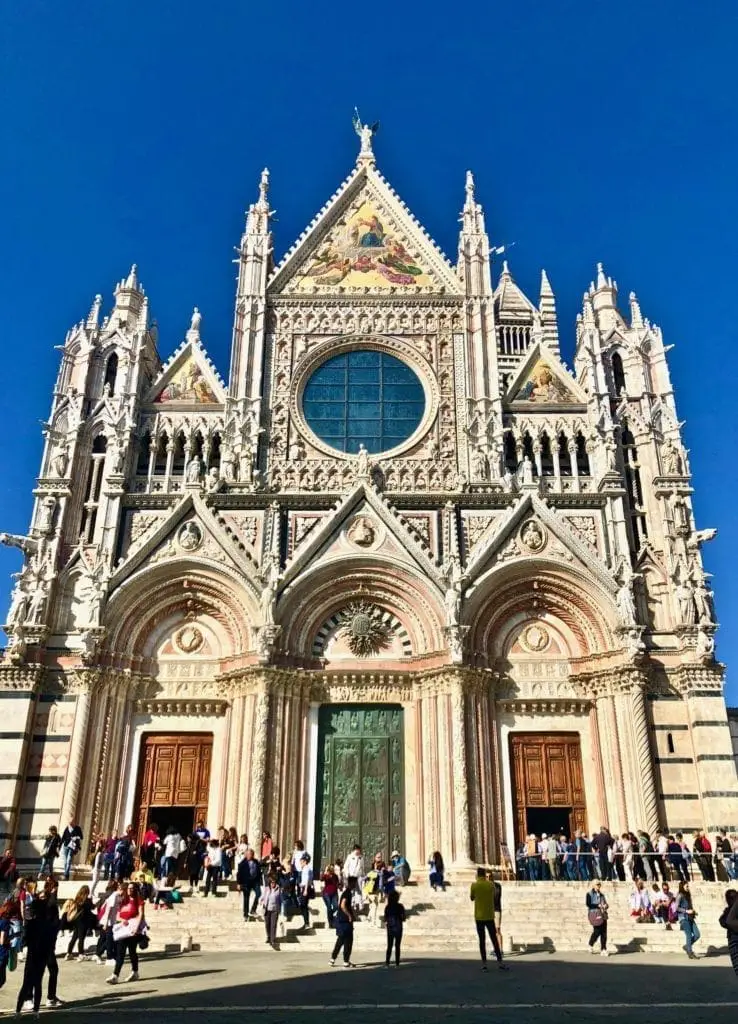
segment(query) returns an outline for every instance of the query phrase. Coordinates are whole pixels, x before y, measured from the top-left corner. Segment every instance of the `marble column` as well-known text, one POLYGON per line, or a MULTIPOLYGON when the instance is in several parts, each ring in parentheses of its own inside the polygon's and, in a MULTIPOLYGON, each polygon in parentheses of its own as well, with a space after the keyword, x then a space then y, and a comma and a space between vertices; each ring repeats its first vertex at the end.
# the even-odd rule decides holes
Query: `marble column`
POLYGON ((91 699, 89 688, 78 693, 70 747, 70 757, 68 765, 60 814, 60 822, 64 828, 77 813, 79 793, 83 767, 87 754, 87 738, 91 699))
POLYGON ((635 754, 639 775, 638 782, 642 799, 644 815, 644 827, 652 836, 660 825, 657 793, 654 775, 653 759, 650 741, 645 696, 642 686, 636 685, 633 689, 631 695, 632 723, 635 746, 635 754))
POLYGON ((453 769, 454 836, 455 842, 454 867, 468 867, 472 865, 469 818, 468 756, 467 747, 466 712, 466 701, 462 683, 457 682, 452 685, 451 700, 451 713, 453 769))
POLYGON ((251 762, 251 785, 249 819, 249 836, 252 843, 259 843, 264 825, 264 809, 270 703, 269 691, 263 690, 257 694, 254 717, 251 762))

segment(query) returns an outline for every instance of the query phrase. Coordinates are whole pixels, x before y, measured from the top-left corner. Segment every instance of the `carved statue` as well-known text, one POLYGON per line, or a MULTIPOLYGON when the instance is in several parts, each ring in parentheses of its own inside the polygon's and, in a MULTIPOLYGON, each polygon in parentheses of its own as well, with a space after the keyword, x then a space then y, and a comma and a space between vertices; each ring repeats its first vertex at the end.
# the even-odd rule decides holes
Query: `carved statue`
POLYGON ((481 481, 487 481, 489 472, 488 463, 486 455, 481 449, 475 448, 472 452, 472 466, 474 478, 481 481))
POLYGON ((368 480, 371 476, 371 465, 368 451, 362 442, 360 444, 356 464, 356 477, 360 480, 368 480))
POLYGON ((605 454, 606 472, 617 472, 617 443, 611 435, 608 435, 605 440, 605 454))
POLYGON ((537 522, 531 520, 525 524, 521 532, 520 537, 521 542, 532 552, 538 552, 545 546, 546 538, 542 529, 537 522))
POLYGON ((462 571, 458 560, 454 558, 451 562, 449 570, 449 579, 447 588, 445 592, 444 599, 448 626, 458 626, 460 618, 462 591, 462 571))
POLYGON ((295 439, 289 446, 289 459, 294 462, 301 461, 305 455, 304 447, 299 439, 295 439))
POLYGON ((61 478, 65 478, 69 463, 69 447, 66 439, 62 439, 57 450, 52 457, 51 461, 51 465, 54 475, 61 478))
POLYGON ((14 547, 19 549, 27 556, 35 555, 39 550, 40 544, 36 539, 26 536, 7 533, 0 533, 0 544, 10 547, 14 547))
POLYGON ((696 607, 698 621, 701 626, 708 625, 713 623, 713 614, 711 597, 711 593, 707 588, 703 577, 695 583, 693 594, 694 603, 696 607))
POLYGON ((6 658, 11 662, 16 664, 23 661, 27 652, 27 645, 24 634, 23 626, 19 625, 14 631, 11 637, 11 642, 6 651, 6 658))
POLYGON ((275 624, 275 614, 277 583, 270 571, 264 580, 264 584, 260 599, 260 606, 262 614, 262 621, 264 626, 270 626, 275 624))
POLYGON ((693 625, 695 622, 695 605, 692 590, 688 584, 683 581, 677 583, 675 592, 678 608, 680 623, 684 625, 693 625))
POLYGON ((29 598, 25 591, 16 583, 12 596, 10 609, 8 615, 8 623, 18 627, 23 624, 28 613, 29 602, 29 598))
POLYGON ((501 479, 504 491, 511 492, 517 490, 517 476, 510 469, 506 467, 501 479))
POLYGON ((523 459, 519 471, 519 477, 523 486, 528 486, 534 484, 533 469, 533 463, 527 455, 523 459))
POLYGON ((218 485, 220 478, 220 470, 214 466, 208 471, 207 482, 208 491, 213 491, 218 485))
POLYGON ((662 469, 665 476, 682 475, 683 467, 681 457, 679 453, 671 439, 667 438, 663 444, 661 453, 662 457, 662 469))
POLYGON ((44 586, 39 582, 31 594, 26 619, 26 623, 37 625, 42 622, 47 598, 47 595, 44 586))
POLYGON ((627 579, 619 586, 616 597, 616 604, 621 624, 627 626, 633 625, 636 621, 636 611, 632 587, 632 579, 627 579))
POLYGON ((709 662, 713 660, 715 648, 715 637, 703 629, 700 629, 697 634, 696 655, 698 659, 703 662, 709 662))
POLYGON ((235 478, 234 469, 234 456, 233 451, 230 445, 224 445, 221 452, 221 475, 224 480, 231 483, 235 478))
POLYGON ((124 449, 116 437, 113 437, 108 448, 110 471, 110 475, 119 475, 123 472, 124 456, 124 449))
POLYGON ((48 495, 41 503, 37 523, 37 530, 43 534, 48 534, 52 532, 53 526, 53 519, 56 508, 57 502, 55 497, 48 495))
POLYGON ((186 482, 189 484, 195 484, 199 483, 201 472, 201 462, 199 456, 193 456, 189 461, 187 465, 186 476, 186 482))
POLYGON ((675 527, 678 533, 688 533, 690 528, 689 516, 685 501, 680 497, 675 498, 673 506, 675 527))

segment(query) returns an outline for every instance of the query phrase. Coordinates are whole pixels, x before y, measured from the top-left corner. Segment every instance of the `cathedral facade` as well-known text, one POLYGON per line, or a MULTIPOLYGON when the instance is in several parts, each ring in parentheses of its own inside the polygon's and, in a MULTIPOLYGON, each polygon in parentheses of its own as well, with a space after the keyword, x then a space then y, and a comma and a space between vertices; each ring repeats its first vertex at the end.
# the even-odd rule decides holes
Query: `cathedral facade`
POLYGON ((241 237, 230 372, 225 382, 206 354, 197 309, 181 346, 162 364, 136 268, 119 284, 107 316, 100 297, 64 341, 29 533, 0 537, 23 554, 5 627, 9 640, 0 665, 2 831, 22 861, 34 861, 47 827, 76 817, 88 838, 132 823, 140 833, 151 820, 189 832, 197 819, 247 832, 253 842, 266 829, 286 847, 300 837, 322 862, 360 842, 368 851, 400 849, 416 864, 438 848, 450 864, 495 863, 529 830, 738 828, 738 784, 723 693, 723 668, 714 658, 715 613, 700 548, 715 532, 695 529, 691 480, 660 329, 643 317, 634 293, 622 311, 615 284, 599 265, 577 318, 573 371, 561 359, 555 297, 544 271, 536 302, 522 293, 504 262, 496 273, 473 178, 467 175, 456 263, 447 260, 376 168, 370 128, 360 128, 361 148, 354 170, 278 264, 273 260, 267 172, 241 237))

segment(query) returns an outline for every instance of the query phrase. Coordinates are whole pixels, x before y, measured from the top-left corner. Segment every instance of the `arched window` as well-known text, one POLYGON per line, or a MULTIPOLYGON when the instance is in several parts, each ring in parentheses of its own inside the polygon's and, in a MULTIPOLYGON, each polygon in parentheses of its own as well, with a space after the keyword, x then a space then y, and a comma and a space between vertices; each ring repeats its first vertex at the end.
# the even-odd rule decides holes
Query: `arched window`
POLYGON ((619 352, 613 352, 611 360, 614 386, 616 395, 620 395, 620 393, 626 389, 626 380, 622 358, 619 352))
POLYGON ((625 420, 622 431, 621 440, 624 459, 626 486, 630 516, 631 529, 634 546, 637 552, 647 536, 645 513, 641 511, 643 503, 643 497, 639 466, 637 449, 634 438, 625 420))
POLYGON ((104 435, 98 435, 94 440, 92 445, 88 471, 82 515, 81 528, 81 536, 85 543, 92 543, 94 540, 96 521, 103 478, 107 441, 104 435))
POLYGON ((554 465, 551 444, 548 434, 544 431, 541 435, 540 440, 540 447, 541 469, 543 476, 552 476, 554 472, 554 465))
POLYGON ((534 475, 537 470, 532 440, 530 433, 526 431, 523 437, 523 457, 529 458, 532 464, 534 475))
POLYGON ((118 368, 118 356, 114 351, 109 357, 106 364, 104 379, 104 387, 106 384, 109 388, 109 393, 114 395, 116 379, 118 368))
POLYGON ((212 436, 209 458, 209 469, 213 468, 220 469, 221 457, 221 451, 220 434, 216 432, 212 436))
POLYGON ((202 433, 198 430, 195 434, 191 458, 198 457, 201 461, 203 458, 204 441, 202 433))
POLYGON ((669 754, 675 754, 675 746, 672 732, 667 732, 667 749, 669 754))
POLYGON ((147 430, 140 439, 138 453, 136 474, 140 476, 148 474, 151 439, 151 433, 147 430))
POLYGON ((505 467, 512 473, 516 472, 518 464, 517 451, 514 437, 512 431, 508 430, 504 436, 505 467))
POLYGON ((559 463, 560 475, 569 477, 572 476, 572 472, 571 455, 569 450, 568 439, 562 431, 558 436, 558 441, 559 463))
POLYGON ((587 453, 585 440, 581 432, 578 432, 576 436, 576 450, 577 470, 579 476, 590 476, 590 471, 589 458, 587 453))
POLYGON ((158 476, 166 473, 167 458, 169 438, 165 430, 159 437, 157 445, 154 466, 154 474, 158 476))
POLYGON ((185 469, 186 454, 185 449, 185 439, 183 431, 179 431, 176 435, 173 457, 172 470, 173 474, 182 474, 185 469))

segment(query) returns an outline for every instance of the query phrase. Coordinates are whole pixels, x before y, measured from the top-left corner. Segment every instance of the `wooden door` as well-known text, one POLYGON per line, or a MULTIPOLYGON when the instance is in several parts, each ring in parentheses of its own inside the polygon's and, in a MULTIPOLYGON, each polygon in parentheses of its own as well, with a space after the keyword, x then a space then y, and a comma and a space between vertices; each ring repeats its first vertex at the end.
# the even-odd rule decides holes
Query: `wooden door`
POLYGON ((404 850, 404 792, 403 711, 400 707, 369 705, 344 705, 321 708, 319 720, 319 742, 320 760, 318 774, 316 856, 321 866, 338 856, 346 857, 355 843, 361 844, 367 862, 378 851, 388 860, 392 849, 404 850))
POLYGON ((514 733, 509 736, 513 779, 516 834, 517 843, 527 834, 526 811, 530 808, 570 808, 570 830, 586 829, 586 807, 584 791, 580 739, 578 734, 524 734, 514 733))
POLYGON ((212 734, 147 734, 142 741, 138 780, 136 806, 138 815, 137 830, 140 842, 154 808, 187 807, 193 808, 193 824, 200 817, 205 819, 207 815, 213 740, 212 734))

